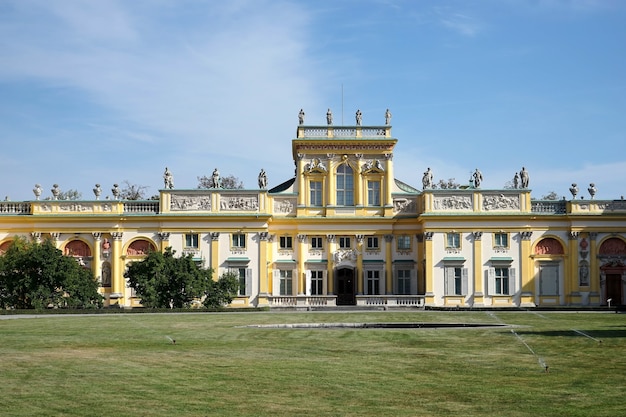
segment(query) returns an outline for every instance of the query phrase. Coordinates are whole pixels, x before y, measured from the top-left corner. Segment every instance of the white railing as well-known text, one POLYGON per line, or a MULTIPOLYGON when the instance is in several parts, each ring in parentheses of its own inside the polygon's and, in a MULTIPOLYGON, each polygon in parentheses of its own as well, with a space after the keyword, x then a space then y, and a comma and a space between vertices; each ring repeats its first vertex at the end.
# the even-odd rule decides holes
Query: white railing
POLYGON ((152 213, 156 214, 159 213, 159 201, 141 202, 133 201, 124 202, 124 213, 152 213))
POLYGON ((21 203, 9 202, 3 201, 5 202, 0 202, 0 213, 5 214, 30 214, 30 207, 31 207, 29 203, 21 203))
POLYGON ((327 307, 336 306, 336 296, 268 296, 270 307, 327 307))
POLYGON ((398 306, 405 307, 420 307, 424 306, 424 296, 418 295, 380 295, 374 296, 362 295, 356 297, 357 302, 357 306, 381 306, 394 307, 398 306))

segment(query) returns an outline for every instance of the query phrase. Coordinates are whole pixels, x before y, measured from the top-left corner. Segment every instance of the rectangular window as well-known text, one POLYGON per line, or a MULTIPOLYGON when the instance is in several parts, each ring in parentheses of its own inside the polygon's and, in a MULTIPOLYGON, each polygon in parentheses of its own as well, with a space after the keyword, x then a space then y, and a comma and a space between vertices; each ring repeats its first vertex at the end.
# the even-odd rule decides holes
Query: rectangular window
POLYGON ((340 237, 339 240, 339 247, 342 249, 349 249, 351 246, 351 241, 350 237, 340 237))
POLYGON ((280 295, 290 296, 293 294, 292 287, 292 270, 280 270, 280 295))
POLYGON ((367 245, 366 249, 369 250, 379 250, 379 238, 374 236, 370 236, 372 237, 367 237, 367 245))
POLYGON ((192 233, 188 234, 185 234, 185 248, 198 248, 199 246, 199 239, 198 234, 192 233))
POLYGON ((322 206, 322 182, 320 181, 310 181, 309 186, 310 184, 310 205, 313 206, 322 206))
POLYGON ((411 270, 397 270, 397 293, 401 295, 406 295, 411 293, 411 270))
POLYGON ((311 240, 311 248, 314 249, 319 250, 323 249, 323 241, 322 237, 312 237, 311 240))
POLYGON ((368 181, 368 205, 371 206, 380 206, 380 181, 368 181))
POLYGON ((325 271, 319 270, 312 270, 311 273, 311 295, 323 295, 323 272, 325 271))
POLYGON ((411 239, 409 235, 399 235, 401 236, 397 236, 397 250, 411 250, 411 239))
POLYGON ((445 267, 445 295, 467 295, 467 287, 468 275, 467 268, 457 267, 445 267))
POLYGON ((353 170, 346 164, 342 164, 337 168, 336 175, 336 204, 340 206, 354 206, 354 183, 353 170))
POLYGON ((246 268, 238 268, 237 270, 239 277, 238 282, 239 280, 239 286, 238 295, 242 296, 246 295, 246 268))
POLYGON ((509 268, 496 267, 494 273, 495 271, 494 295, 509 295, 509 268))
POLYGON ((292 237, 290 236, 281 236, 280 239, 280 249, 284 249, 283 250, 287 249, 291 249, 293 248, 293 244, 292 237))
POLYGON ((245 249, 246 245, 246 235, 244 234, 232 234, 232 247, 238 249, 245 249))
POLYGON ((367 295, 380 295, 380 270, 367 270, 366 273, 366 279, 367 295))
POLYGON ((459 249, 461 245, 460 244, 460 233, 447 233, 447 248, 455 249, 459 249))
POLYGON ((507 248, 508 246, 508 234, 506 233, 495 233, 494 238, 494 246, 496 247, 507 248))

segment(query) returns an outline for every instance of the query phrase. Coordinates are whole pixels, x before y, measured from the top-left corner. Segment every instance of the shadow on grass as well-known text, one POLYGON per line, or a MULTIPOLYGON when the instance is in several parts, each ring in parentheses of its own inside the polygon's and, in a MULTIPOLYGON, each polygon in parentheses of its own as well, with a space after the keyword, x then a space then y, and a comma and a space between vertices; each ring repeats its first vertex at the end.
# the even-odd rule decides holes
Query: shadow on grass
MULTIPOLYGON (((521 336, 528 335, 546 336, 563 337, 581 337, 582 335, 573 330, 562 330, 540 331, 527 331, 521 330, 516 332, 521 336)), ((575 329, 580 332, 597 339, 618 338, 626 338, 626 330, 585 330, 575 329)))

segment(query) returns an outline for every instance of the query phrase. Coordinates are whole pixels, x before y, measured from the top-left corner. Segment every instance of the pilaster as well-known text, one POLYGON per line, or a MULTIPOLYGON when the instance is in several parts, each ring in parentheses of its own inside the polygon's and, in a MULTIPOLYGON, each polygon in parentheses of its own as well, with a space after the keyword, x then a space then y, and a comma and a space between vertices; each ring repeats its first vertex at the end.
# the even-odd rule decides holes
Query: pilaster
POLYGON ((473 274, 473 285, 469 292, 473 293, 473 305, 484 305, 483 279, 482 278, 482 239, 483 231, 476 231, 472 233, 473 237, 473 268, 474 266, 473 274))
POLYGON ((119 306, 126 306, 125 287, 125 280, 123 276, 125 258, 122 245, 123 232, 112 232, 111 236, 113 240, 112 245, 112 256, 111 254, 112 267, 111 300, 116 299, 119 306))
POLYGON ((434 232, 424 232, 424 276, 426 289, 425 294, 425 305, 435 305, 433 268, 433 245, 432 240, 434 232))
POLYGON ((330 235, 330 233, 327 237, 326 251, 327 267, 327 281, 328 294, 334 294, 334 267, 333 254, 336 249, 336 240, 335 235, 330 235))
POLYGON ((268 298, 270 285, 268 281, 268 271, 268 265, 269 265, 267 253, 268 249, 268 242, 269 232, 261 232, 259 235, 259 287, 258 306, 266 306, 270 304, 268 298))
POLYGON ((297 287, 296 294, 301 295, 306 295, 306 274, 305 270, 306 248, 306 240, 307 236, 304 234, 297 234, 297 268, 298 274, 297 287))
POLYGON ((534 294, 533 260, 531 257, 531 243, 532 231, 523 231, 519 233, 521 238, 520 247, 520 268, 521 290, 521 296, 520 300, 521 306, 535 306, 533 294, 534 294))
POLYGON ((210 261, 211 268, 214 272, 213 274, 213 278, 216 282, 219 278, 218 270, 219 266, 219 242, 220 232, 210 232, 211 242, 211 248, 210 252, 211 262, 210 261))
POLYGON ((392 234, 388 234, 384 236, 384 238, 386 243, 385 248, 385 282, 386 294, 393 294, 393 268, 392 257, 394 236, 392 234))

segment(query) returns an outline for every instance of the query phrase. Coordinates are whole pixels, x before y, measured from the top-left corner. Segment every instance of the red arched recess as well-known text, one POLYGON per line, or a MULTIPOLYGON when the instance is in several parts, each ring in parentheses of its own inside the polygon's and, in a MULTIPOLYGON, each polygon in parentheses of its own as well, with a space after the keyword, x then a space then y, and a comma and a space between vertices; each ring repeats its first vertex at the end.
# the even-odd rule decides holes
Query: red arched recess
POLYGON ((604 255, 626 255, 626 243, 618 238, 609 238, 601 244, 599 250, 599 254, 604 255))
POLYGON ((147 255, 151 251, 156 251, 156 246, 147 240, 139 239, 141 240, 136 240, 131 243, 127 249, 127 256, 138 256, 147 255))
POLYGON ((563 247, 557 239, 553 238, 545 238, 538 243, 535 248, 535 255, 563 255, 564 251, 563 247))
POLYGON ((3 255, 8 249, 13 242, 14 241, 6 241, 0 245, 0 255, 3 255))
POLYGON ((80 257, 91 257, 91 250, 89 246, 85 242, 78 240, 74 240, 67 243, 64 250, 64 254, 67 256, 80 257))

